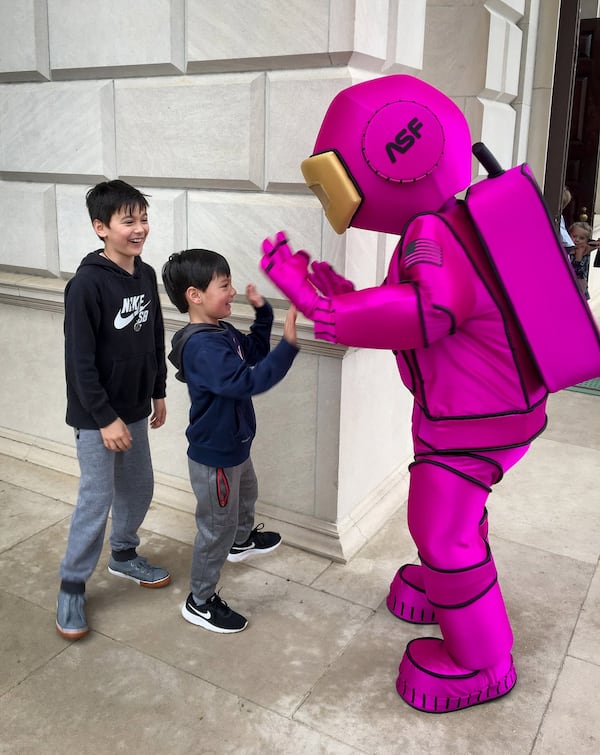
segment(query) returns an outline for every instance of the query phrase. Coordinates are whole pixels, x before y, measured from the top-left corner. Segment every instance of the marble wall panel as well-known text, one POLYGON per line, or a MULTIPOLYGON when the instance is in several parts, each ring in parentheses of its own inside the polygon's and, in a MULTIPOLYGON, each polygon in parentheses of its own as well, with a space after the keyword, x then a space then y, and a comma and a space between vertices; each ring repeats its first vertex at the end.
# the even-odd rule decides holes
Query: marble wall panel
MULTIPOLYGON (((323 212, 321 214, 321 224, 322 230, 321 239, 320 256, 324 259, 331 265, 341 274, 348 278, 352 279, 353 270, 348 267, 348 255, 347 246, 352 233, 354 233, 354 229, 348 231, 341 235, 337 234, 326 219, 323 212)), ((310 253, 312 257, 319 257, 319 252, 303 242, 302 246, 310 253)))
POLYGON ((478 2, 465 4, 447 3, 432 5, 428 2, 425 30, 425 47, 423 59, 423 77, 430 83, 440 89, 449 96, 477 96, 484 85, 485 65, 487 59, 490 16, 483 3, 478 2))
POLYGON ((552 93, 550 89, 541 88, 539 89, 534 89, 532 103, 530 126, 530 133, 538 133, 538 138, 530 140, 527 156, 527 161, 532 169, 541 186, 545 175, 547 159, 548 139, 547 123, 548 125, 552 102, 552 93))
POLYGON ((519 93, 519 86, 521 63, 523 51, 523 32, 516 24, 508 24, 506 46, 505 63, 504 91, 506 94, 506 101, 512 101, 519 93))
MULTIPOLYGON (((315 436, 322 417, 317 417, 317 405, 326 397, 320 396, 319 371, 319 358, 315 355, 301 353, 286 376, 277 386, 253 399, 257 415, 257 435, 253 445, 252 455, 259 482, 259 498, 263 502, 302 514, 311 515, 315 514, 315 475, 316 471, 315 436)), ((335 482, 337 478, 337 442, 329 450, 329 475, 332 482, 328 489, 329 511, 335 501, 335 482)), ((324 494, 322 490, 321 506, 325 505, 324 494)), ((335 394, 328 398, 336 402, 335 394)))
POLYGON ((488 4, 492 7, 496 6, 499 8, 499 12, 506 13, 507 17, 516 22, 520 20, 525 12, 526 0, 493 0, 488 4))
POLYGON ((88 175, 92 178, 114 177, 115 168, 113 83, 69 82, 38 84, 0 85, 0 175, 14 174, 24 179, 30 178, 40 180, 57 177, 79 180, 88 175))
MULTIPOLYGON (((338 514, 339 467, 340 400, 343 360, 339 355, 334 358, 319 355, 317 392, 315 406, 316 412, 315 441, 315 475, 314 508, 313 515, 320 520, 331 522, 339 521, 338 514)), ((300 356, 305 359, 305 354, 301 351, 300 356)))
POLYGON ((39 81, 49 78, 48 30, 46 0, 22 0, 18 3, 8 0, 0 0, 0 82, 39 81))
POLYGON ((355 22, 356 0, 329 0, 329 37, 328 46, 330 53, 330 63, 335 66, 345 65, 350 59, 354 51, 355 22))
POLYGON ((361 56, 367 56, 384 62, 387 56, 389 6, 397 4, 388 0, 356 0, 355 19, 355 30, 354 51, 361 56))
POLYGON ((527 157, 529 140, 528 138, 530 130, 532 110, 531 105, 517 104, 513 104, 515 112, 515 147, 513 153, 512 165, 518 165, 528 161, 527 157))
MULTIPOLYGON (((383 260, 379 260, 380 252, 379 242, 381 238, 380 234, 367 230, 351 228, 345 234, 347 238, 346 251, 346 262, 344 275, 352 281, 357 289, 367 288, 380 285, 386 273, 382 274, 383 260)), ((328 250, 324 254, 329 262, 328 250)))
POLYGON ((491 150, 496 158, 503 167, 512 167, 514 138, 516 125, 516 112, 510 105, 488 100, 481 98, 480 102, 483 109, 481 139, 491 150))
POLYGON ((338 92, 353 84, 350 72, 345 68, 338 72, 321 71, 319 76, 315 76, 315 71, 305 72, 272 72, 268 74, 267 84, 268 96, 267 131, 268 139, 266 153, 267 168, 266 173, 267 187, 275 189, 287 186, 306 187, 300 168, 301 162, 312 154, 315 141, 324 116, 330 103, 338 92))
MULTIPOLYGON (((177 478, 187 484, 189 477, 187 458, 188 443, 185 434, 189 419, 190 400, 186 384, 179 381, 175 378, 175 369, 171 363, 167 361, 167 380, 166 393, 167 421, 163 426, 149 433, 154 469, 158 475, 163 474, 177 478)), ((165 345, 167 355, 171 349, 171 339, 176 329, 168 327, 165 332, 165 345)), ((168 308, 165 296, 163 310, 168 308)), ((188 320, 182 320, 180 327, 184 326, 188 320)))
POLYGON ((102 243, 93 230, 85 203, 85 194, 92 184, 87 185, 74 185, 56 184, 56 213, 58 233, 59 261, 59 269, 63 277, 70 277, 75 271, 86 254, 102 247, 102 243))
POLYGON ((522 32, 518 27, 496 14, 491 12, 489 31, 489 52, 486 69, 485 88, 480 94, 486 97, 507 102, 511 101, 518 95, 522 37, 522 32))
POLYGON ((0 391, 3 398, 1 425, 15 431, 56 442, 73 445, 73 430, 65 425, 66 400, 64 370, 63 318, 61 313, 1 304, 0 309, 0 320, 2 324, 0 335, 0 353, 12 356, 10 368, 0 370, 0 391))
MULTIPOLYGON (((176 190, 143 188, 143 192, 147 195, 149 206, 150 233, 144 248, 143 259, 155 268, 160 283, 160 269, 170 254, 187 246, 187 226, 186 217, 187 199, 184 191, 176 190)), ((93 231, 85 203, 85 195, 90 186, 56 185, 56 209, 60 263, 60 271, 66 277, 74 273, 82 258, 89 252, 102 247, 102 243, 93 231)))
POLYGON ((10 269, 47 274, 58 274, 58 248, 55 205, 55 193, 53 185, 22 182, 14 182, 0 181, 0 214, 2 229, 0 236, 0 264, 10 269))
POLYGON ((553 84, 557 34, 557 25, 560 9, 561 0, 545 0, 540 3, 539 14, 538 41, 536 52, 536 62, 534 74, 534 89, 552 89, 553 84))
POLYGON ((255 282, 267 298, 278 299, 282 296, 258 269, 261 253, 261 244, 264 238, 273 236, 280 230, 285 230, 289 235, 291 245, 296 248, 305 248, 318 260, 321 255, 321 240, 322 210, 318 200, 312 196, 249 194, 234 192, 214 193, 210 192, 190 191, 188 209, 188 244, 192 247, 204 247, 220 252, 227 258, 232 269, 233 282, 239 293, 243 293, 246 283, 255 282))
POLYGON ((301 4, 290 0, 255 0, 251 4, 244 0, 229 0, 225 3, 188 2, 186 23, 188 72, 219 70, 248 70, 265 67, 268 60, 276 67, 296 68, 300 65, 324 65, 328 60, 329 4, 320 0, 304 0, 301 4))
POLYGON ((390 23, 387 60, 384 73, 392 73, 397 66, 408 66, 418 70, 422 68, 425 37, 425 27, 427 0, 401 0, 397 3, 391 3, 392 11, 390 23))
POLYGON ((220 76, 127 80, 115 82, 117 161, 119 175, 134 183, 142 182, 148 185, 229 188, 262 188, 264 177, 264 99, 265 77, 261 74, 234 74, 220 76))
POLYGON ((144 247, 143 257, 146 262, 154 267, 160 284, 161 280, 160 272, 169 255, 187 247, 187 195, 186 191, 148 188, 142 188, 143 193, 147 194, 149 205, 148 215, 150 224, 150 233, 144 247))
MULTIPOLYGON (((517 118, 516 124, 515 145, 513 156, 513 164, 517 165, 527 161, 532 107, 534 76, 536 65, 536 51, 538 39, 539 15, 539 2, 529 4, 529 14, 519 22, 519 28, 522 32, 522 48, 519 55, 519 66, 517 71, 518 83, 518 93, 512 104, 515 109, 517 118)), ((510 66, 514 64, 510 58, 506 62, 510 66)))
POLYGON ((105 76, 147 75, 184 72, 184 0, 129 0, 125 3, 119 0, 48 0, 48 14, 50 63, 54 79, 69 78, 97 78, 105 76))
POLYGON ((505 20, 499 17, 495 14, 491 14, 489 28, 489 47, 495 54, 489 56, 486 67, 485 88, 479 93, 490 99, 496 99, 504 90, 505 44, 508 25, 505 20))
POLYGON ((340 518, 349 514, 373 489, 373 481, 383 481, 412 456, 411 423, 412 397, 400 381, 394 355, 389 351, 360 349, 349 351, 343 361, 342 383, 340 413, 340 456, 338 510, 340 518))

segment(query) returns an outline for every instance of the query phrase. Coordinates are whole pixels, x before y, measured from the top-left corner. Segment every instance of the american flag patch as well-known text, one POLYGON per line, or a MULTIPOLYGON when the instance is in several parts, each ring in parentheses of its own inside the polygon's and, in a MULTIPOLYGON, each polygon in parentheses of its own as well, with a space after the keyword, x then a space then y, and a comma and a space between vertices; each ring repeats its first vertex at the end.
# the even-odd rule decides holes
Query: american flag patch
POLYGON ((404 251, 404 262, 406 267, 410 267, 416 264, 424 263, 442 266, 442 248, 438 242, 430 239, 417 239, 407 245, 404 251))

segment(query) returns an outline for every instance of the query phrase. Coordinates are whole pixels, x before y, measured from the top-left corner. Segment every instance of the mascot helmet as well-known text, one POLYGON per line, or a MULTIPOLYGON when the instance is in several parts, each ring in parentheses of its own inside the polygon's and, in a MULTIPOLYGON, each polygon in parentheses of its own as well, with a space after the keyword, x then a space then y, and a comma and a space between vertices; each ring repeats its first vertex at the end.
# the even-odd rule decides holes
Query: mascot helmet
POLYGON ((341 91, 330 104, 318 134, 313 155, 302 163, 301 168, 307 184, 323 204, 327 218, 336 232, 342 234, 349 226, 395 234, 400 233, 408 220, 417 213, 438 211, 445 201, 467 187, 471 181, 471 138, 465 117, 452 100, 427 83, 408 75, 392 75, 357 84, 341 91))

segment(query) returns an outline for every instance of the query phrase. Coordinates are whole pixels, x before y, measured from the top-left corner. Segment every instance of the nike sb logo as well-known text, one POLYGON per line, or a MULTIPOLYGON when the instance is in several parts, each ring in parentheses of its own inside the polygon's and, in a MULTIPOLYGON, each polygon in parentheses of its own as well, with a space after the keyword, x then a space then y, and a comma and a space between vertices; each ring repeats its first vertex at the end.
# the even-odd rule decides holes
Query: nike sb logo
POLYGON ((120 330, 126 327, 135 320, 134 327, 134 331, 139 331, 143 323, 147 321, 149 314, 147 309, 151 302, 144 303, 145 295, 141 294, 133 297, 124 297, 122 304, 114 319, 114 325, 115 329, 120 330))

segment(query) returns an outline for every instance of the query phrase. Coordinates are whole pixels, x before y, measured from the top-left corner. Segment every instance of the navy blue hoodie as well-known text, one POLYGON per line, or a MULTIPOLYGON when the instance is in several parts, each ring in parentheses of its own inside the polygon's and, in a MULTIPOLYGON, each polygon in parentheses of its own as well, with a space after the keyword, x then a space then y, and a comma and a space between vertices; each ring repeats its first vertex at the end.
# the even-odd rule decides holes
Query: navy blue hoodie
POLYGON ((101 249, 86 255, 65 289, 65 357, 67 400, 66 423, 76 428, 95 429, 105 427, 119 417, 127 424, 141 420, 152 412, 151 399, 166 397, 166 369, 163 320, 154 269, 136 257, 133 275, 101 255, 101 249))
POLYGON ((176 377, 187 384, 191 402, 188 427, 186 433, 189 444, 188 455, 192 460, 210 467, 230 467, 239 465, 249 457, 251 446, 256 430, 256 420, 251 397, 266 391, 283 379, 299 350, 283 338, 271 352, 269 339, 273 320, 273 310, 267 301, 256 312, 256 318, 247 336, 225 321, 216 324, 189 324, 174 335, 169 359, 178 370, 176 377))

